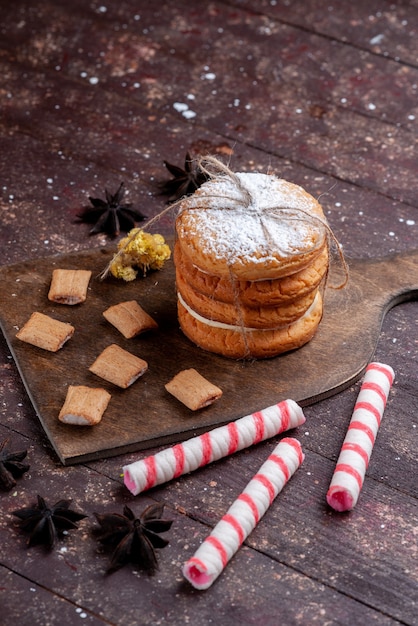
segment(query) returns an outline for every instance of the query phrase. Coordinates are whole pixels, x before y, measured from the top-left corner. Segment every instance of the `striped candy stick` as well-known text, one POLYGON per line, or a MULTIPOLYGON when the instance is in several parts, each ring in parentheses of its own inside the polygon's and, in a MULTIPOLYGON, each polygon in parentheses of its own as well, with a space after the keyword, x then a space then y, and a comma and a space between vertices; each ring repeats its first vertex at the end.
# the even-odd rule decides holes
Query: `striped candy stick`
POLYGON ((350 510, 354 508, 358 500, 372 451, 394 377, 393 369, 389 366, 384 364, 373 362, 367 367, 365 376, 354 409, 347 433, 342 446, 326 498, 329 505, 338 512, 350 510))
POLYGON ((183 565, 183 576, 197 589, 206 589, 213 583, 265 513, 275 498, 302 462, 304 457, 299 441, 292 438, 284 438, 276 447, 257 473, 251 480, 240 495, 197 550, 195 554, 183 565))
POLYGON ((285 431, 296 427, 304 423, 306 419, 300 406, 292 400, 286 400, 255 413, 246 416, 169 448, 163 450, 155 454, 123 467, 124 483, 134 496, 143 491, 201 467, 285 431))

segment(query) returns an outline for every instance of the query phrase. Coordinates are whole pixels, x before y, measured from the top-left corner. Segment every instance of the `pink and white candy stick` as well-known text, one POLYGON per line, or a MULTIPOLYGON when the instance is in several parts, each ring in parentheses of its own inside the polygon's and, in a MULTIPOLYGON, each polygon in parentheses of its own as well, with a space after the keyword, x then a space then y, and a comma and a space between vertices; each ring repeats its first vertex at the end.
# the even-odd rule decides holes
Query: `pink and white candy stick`
POLYGON ((123 467, 124 483, 133 495, 187 473, 285 431, 296 427, 304 423, 306 419, 300 406, 294 400, 286 400, 255 413, 246 416, 169 448, 163 450, 155 454, 123 467))
POLYGON ((284 438, 276 447, 257 473, 251 480, 240 495, 197 550, 193 557, 186 562, 183 567, 183 573, 186 579, 197 589, 207 589, 221 573, 227 564, 267 510, 275 498, 302 462, 304 457, 299 441, 292 438, 284 438))
POLYGON ((374 362, 369 364, 354 409, 347 433, 342 446, 326 498, 329 505, 337 511, 341 512, 350 510, 354 508, 358 500, 376 437, 381 421, 389 392, 394 380, 394 373, 392 367, 380 363, 374 362))

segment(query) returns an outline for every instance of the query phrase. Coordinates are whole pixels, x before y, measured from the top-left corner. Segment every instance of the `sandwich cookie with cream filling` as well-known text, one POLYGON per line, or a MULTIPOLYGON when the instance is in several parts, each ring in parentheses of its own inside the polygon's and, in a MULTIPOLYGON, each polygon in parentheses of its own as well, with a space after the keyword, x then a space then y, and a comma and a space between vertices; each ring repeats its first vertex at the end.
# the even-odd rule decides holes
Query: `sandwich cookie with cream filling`
POLYGON ((328 249, 327 224, 320 204, 301 187, 271 175, 255 173, 233 173, 228 171, 217 175, 180 203, 176 224, 175 264, 178 299, 178 318, 184 334, 201 348, 232 358, 266 358, 300 347, 312 338, 322 317, 322 300, 319 287, 328 270, 328 249))

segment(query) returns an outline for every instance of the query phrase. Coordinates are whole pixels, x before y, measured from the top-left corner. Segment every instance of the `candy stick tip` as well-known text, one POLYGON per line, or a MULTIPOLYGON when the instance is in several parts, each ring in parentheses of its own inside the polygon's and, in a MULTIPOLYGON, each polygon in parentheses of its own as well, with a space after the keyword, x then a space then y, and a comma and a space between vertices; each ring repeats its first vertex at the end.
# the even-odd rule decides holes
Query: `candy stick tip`
POLYGON ((124 483, 125 485, 133 495, 136 495, 136 485, 134 481, 131 476, 131 475, 129 471, 125 469, 124 472, 124 483))
POLYGON ((355 504, 352 496, 344 487, 334 486, 329 489, 326 496, 327 502, 333 509, 339 512, 344 512, 353 509, 355 504))
POLYGON ((211 585, 212 581, 212 577, 208 575, 206 571, 194 563, 186 562, 183 568, 183 574, 186 579, 197 589, 207 589, 211 585))
POLYGON ((306 421, 306 417, 304 414, 303 409, 297 402, 292 399, 288 399, 279 404, 279 407, 281 403, 282 404, 287 405, 287 407, 291 410, 293 410, 295 414, 298 418, 299 424, 300 425, 304 424, 306 421))

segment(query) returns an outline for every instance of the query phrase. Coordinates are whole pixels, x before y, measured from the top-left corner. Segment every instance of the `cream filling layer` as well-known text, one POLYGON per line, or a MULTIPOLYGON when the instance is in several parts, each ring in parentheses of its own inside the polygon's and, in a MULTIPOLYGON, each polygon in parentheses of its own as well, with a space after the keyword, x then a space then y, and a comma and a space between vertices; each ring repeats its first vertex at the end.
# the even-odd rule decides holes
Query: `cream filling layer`
POLYGON ((179 292, 177 292, 178 300, 188 313, 198 321, 211 327, 234 331, 235 332, 239 331, 262 332, 270 332, 273 330, 283 329, 297 323, 310 315, 317 305, 319 298, 319 293, 317 293, 309 309, 297 320, 291 324, 274 328, 261 329, 249 327, 244 327, 240 325, 232 325, 205 318, 196 312, 188 305, 186 303, 179 292))

